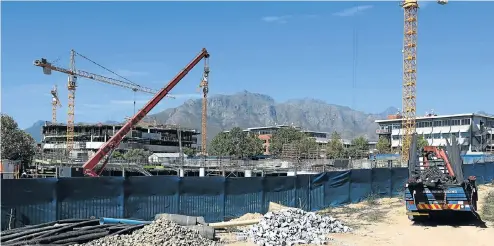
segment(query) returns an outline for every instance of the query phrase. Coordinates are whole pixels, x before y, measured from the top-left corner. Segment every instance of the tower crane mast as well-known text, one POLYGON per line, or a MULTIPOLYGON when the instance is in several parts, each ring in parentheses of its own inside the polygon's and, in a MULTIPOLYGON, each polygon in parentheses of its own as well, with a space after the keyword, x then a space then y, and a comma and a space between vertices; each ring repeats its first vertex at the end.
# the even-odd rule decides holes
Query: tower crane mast
POLYGON ((208 85, 209 73, 209 66, 208 59, 205 59, 204 70, 202 81, 201 80, 200 87, 201 87, 203 92, 202 103, 201 124, 201 155, 206 157, 207 153, 207 145, 206 147, 207 141, 207 102, 208 102, 207 98, 209 89, 208 85))
MULTIPOLYGON (((417 0, 405 0, 400 3, 404 10, 404 28, 403 51, 403 75, 402 112, 402 125, 403 133, 401 155, 402 163, 407 163, 409 159, 410 149, 412 141, 412 136, 416 130, 416 93, 417 71, 417 22, 419 5, 417 0)), ((439 0, 436 2, 442 5, 447 4, 447 0, 439 0)))

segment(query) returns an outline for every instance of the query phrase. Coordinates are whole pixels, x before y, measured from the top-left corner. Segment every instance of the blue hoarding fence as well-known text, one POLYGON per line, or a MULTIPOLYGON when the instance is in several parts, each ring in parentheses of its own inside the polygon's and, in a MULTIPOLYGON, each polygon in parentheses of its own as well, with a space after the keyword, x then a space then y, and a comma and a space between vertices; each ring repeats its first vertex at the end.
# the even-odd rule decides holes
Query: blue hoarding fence
MULTIPOLYGON (((7 228, 10 222, 13 227, 70 218, 111 217, 150 220, 158 213, 171 213, 205 217, 208 222, 227 220, 248 213, 265 213, 268 209, 269 201, 313 211, 333 206, 359 202, 373 195, 390 197, 399 195, 403 190, 408 174, 407 168, 376 168, 374 169, 357 169, 345 171, 335 171, 312 175, 302 175, 290 177, 252 177, 246 178, 200 177, 155 176, 147 177, 125 177, 73 178, 15 179, 2 180, 1 191, 2 229, 7 228)), ((494 163, 463 165, 465 176, 475 175, 479 184, 494 181, 494 163)))

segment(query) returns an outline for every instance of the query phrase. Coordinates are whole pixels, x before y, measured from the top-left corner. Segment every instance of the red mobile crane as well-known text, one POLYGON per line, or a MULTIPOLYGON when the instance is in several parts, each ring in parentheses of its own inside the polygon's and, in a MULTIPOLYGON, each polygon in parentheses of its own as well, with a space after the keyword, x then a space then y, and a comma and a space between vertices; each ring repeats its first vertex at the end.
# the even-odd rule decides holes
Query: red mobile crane
MULTIPOLYGON (((201 52, 179 73, 169 82, 167 86, 163 88, 141 109, 128 121, 124 125, 120 130, 116 132, 114 136, 99 149, 83 166, 85 175, 96 177, 101 175, 113 152, 119 145, 124 136, 129 133, 133 126, 135 125, 149 113, 186 75, 192 69, 203 59, 208 59, 210 55, 204 47, 201 52), (107 154, 109 155, 103 163, 98 173, 94 171, 99 162, 102 161, 107 154)), ((205 62, 204 73, 206 77, 209 72, 208 62, 205 62)))
POLYGON ((424 167, 429 167, 429 158, 432 154, 433 155, 437 158, 442 160, 443 161, 446 168, 449 176, 453 177, 455 176, 455 172, 454 172, 451 164, 445 151, 444 150, 434 146, 425 146, 423 149, 423 159, 424 167))

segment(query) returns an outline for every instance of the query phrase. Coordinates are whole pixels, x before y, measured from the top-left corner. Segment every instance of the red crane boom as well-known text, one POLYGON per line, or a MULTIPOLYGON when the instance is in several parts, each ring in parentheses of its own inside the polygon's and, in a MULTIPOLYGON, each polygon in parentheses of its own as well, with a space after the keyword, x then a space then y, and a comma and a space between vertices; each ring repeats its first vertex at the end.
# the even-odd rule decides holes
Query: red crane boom
MULTIPOLYGON (((203 59, 209 59, 209 53, 204 47, 201 52, 179 73, 169 82, 167 86, 163 88, 141 109, 128 121, 124 125, 120 130, 116 132, 114 136, 101 147, 83 166, 84 172, 87 175, 95 177, 100 176, 93 170, 105 156, 116 149, 125 135, 129 133, 133 126, 134 126, 148 114, 189 72, 191 70, 203 59)), ((102 172, 109 158, 102 164, 99 174, 102 172)))

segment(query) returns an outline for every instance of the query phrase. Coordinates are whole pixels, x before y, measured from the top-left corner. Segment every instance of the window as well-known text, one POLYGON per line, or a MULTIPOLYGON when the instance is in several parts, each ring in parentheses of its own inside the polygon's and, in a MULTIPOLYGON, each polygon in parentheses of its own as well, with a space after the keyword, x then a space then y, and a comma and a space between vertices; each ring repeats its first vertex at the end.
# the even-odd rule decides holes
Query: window
POLYGON ((445 119, 447 120, 443 120, 443 126, 451 126, 451 120, 449 119, 445 119))
POLYGON ((401 124, 393 124, 392 127, 394 129, 401 129, 401 124))
POLYGON ((457 126, 461 124, 461 120, 459 119, 454 119, 452 120, 451 121, 451 126, 457 126))
POLYGON ((400 136, 398 135, 393 135, 392 138, 394 140, 399 140, 400 138, 400 136))
POLYGON ((469 133, 467 132, 461 132, 460 135, 461 138, 468 138, 469 137, 469 133))
POLYGON ((453 135, 457 138, 459 137, 459 133, 457 132, 453 133, 450 134, 453 135))
POLYGON ((434 139, 440 139, 441 138, 441 134, 439 133, 434 133, 433 136, 434 139))
POLYGON ((435 127, 439 127, 443 126, 443 121, 439 120, 437 120, 433 122, 433 126, 435 127))
POLYGON ((432 137, 432 135, 430 134, 424 134, 424 138, 427 139, 431 139, 432 137))
POLYGON ((445 139, 449 139, 450 137, 450 133, 442 133, 442 138, 445 139))
POLYGON ((462 119, 461 121, 461 125, 470 125, 470 119, 462 119))

